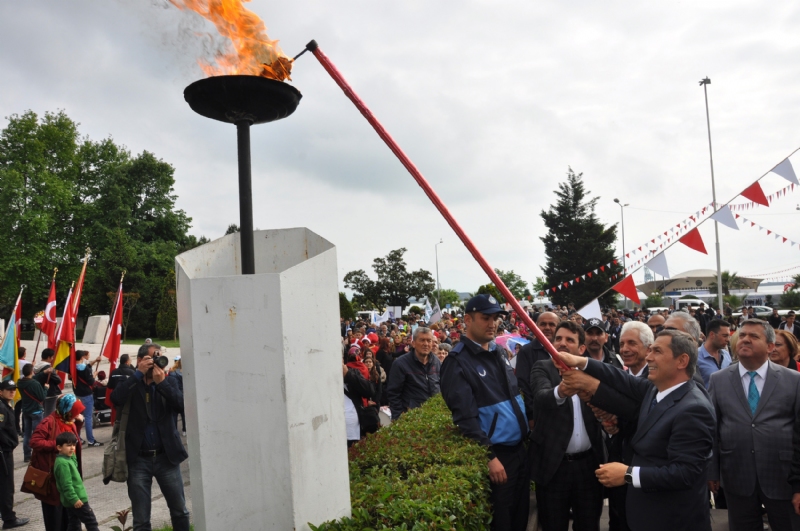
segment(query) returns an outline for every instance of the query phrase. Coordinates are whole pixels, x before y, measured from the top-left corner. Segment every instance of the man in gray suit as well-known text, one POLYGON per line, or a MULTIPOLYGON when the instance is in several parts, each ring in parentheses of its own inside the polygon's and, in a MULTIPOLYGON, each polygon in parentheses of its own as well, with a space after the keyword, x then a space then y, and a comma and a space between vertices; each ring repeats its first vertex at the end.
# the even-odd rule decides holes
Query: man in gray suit
POLYGON ((774 348, 775 331, 767 322, 759 319, 749 319, 740 326, 737 347, 740 362, 711 375, 710 391, 717 418, 717 432, 709 484, 712 491, 716 491, 720 484, 724 487, 728 503, 730 531, 763 530, 761 507, 765 506, 771 530, 800 530, 800 516, 796 515, 792 506, 793 490, 788 481, 793 449, 792 441, 793 425, 800 409, 800 374, 768 361, 768 353, 774 348))

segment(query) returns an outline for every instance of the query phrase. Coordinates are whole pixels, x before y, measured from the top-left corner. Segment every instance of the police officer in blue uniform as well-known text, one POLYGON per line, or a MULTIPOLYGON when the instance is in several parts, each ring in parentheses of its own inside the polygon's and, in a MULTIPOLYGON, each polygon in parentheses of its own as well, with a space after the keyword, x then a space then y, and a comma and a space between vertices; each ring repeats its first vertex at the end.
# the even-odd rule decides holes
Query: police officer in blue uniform
POLYGON ((17 517, 13 508, 15 487, 14 482, 14 465, 13 452, 20 442, 16 429, 13 406, 11 404, 15 397, 17 390, 15 382, 11 379, 0 382, 0 451, 2 455, 2 463, 0 463, 0 515, 3 521, 2 529, 9 529, 22 526, 28 523, 30 519, 17 517))
POLYGON ((443 398, 451 411, 453 420, 463 435, 476 441, 487 449, 487 462, 491 488, 491 499, 494 513, 491 529, 495 531, 524 531, 527 527, 530 499, 530 479, 527 453, 524 444, 528 434, 525 406, 515 376, 502 347, 498 347, 494 342, 498 316, 507 314, 492 296, 478 295, 468 301, 465 310, 466 333, 445 359, 441 369, 440 385, 443 398))

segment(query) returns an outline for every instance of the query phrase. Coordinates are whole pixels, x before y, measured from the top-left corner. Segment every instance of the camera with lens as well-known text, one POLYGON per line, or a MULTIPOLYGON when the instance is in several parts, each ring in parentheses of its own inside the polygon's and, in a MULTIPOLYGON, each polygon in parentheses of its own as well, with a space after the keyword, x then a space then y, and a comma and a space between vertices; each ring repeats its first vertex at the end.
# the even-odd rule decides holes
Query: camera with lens
POLYGON ((157 366, 162 369, 165 369, 169 363, 169 361, 168 357, 161 355, 155 355, 153 358, 153 362, 155 366, 157 366))

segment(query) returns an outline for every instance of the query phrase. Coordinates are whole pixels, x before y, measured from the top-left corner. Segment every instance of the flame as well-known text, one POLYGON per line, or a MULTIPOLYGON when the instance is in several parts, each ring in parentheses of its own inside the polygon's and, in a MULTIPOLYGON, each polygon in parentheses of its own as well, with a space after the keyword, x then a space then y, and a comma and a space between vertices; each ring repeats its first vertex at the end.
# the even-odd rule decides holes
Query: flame
POLYGON ((195 12, 215 25, 220 35, 230 40, 234 51, 218 53, 213 64, 203 59, 197 60, 207 76, 226 75, 249 75, 260 76, 281 81, 285 79, 291 80, 292 60, 286 56, 278 45, 278 40, 269 40, 264 22, 254 13, 244 8, 243 3, 251 0, 168 0, 180 10, 188 9, 195 12))

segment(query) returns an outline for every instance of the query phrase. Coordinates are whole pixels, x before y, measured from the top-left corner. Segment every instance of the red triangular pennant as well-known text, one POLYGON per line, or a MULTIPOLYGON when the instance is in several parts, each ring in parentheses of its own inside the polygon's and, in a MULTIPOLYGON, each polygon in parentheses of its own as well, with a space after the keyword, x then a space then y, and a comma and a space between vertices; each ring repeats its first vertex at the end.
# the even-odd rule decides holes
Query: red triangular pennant
POLYGON ((746 198, 756 203, 760 204, 764 206, 769 206, 769 203, 759 183, 756 181, 749 187, 742 192, 741 195, 746 198))
POLYGON ((587 276, 591 278, 592 277, 592 273, 590 271, 589 273, 588 271, 587 276))
POLYGON ((697 228, 694 228, 685 235, 681 237, 679 241, 690 248, 704 254, 708 254, 704 244, 701 236, 697 228))
POLYGON ((600 271, 604 271, 605 266, 600 266, 600 271))
POLYGON ((787 240, 787 239, 786 237, 782 237, 783 241, 784 244, 787 240))
POLYGON ((640 304, 640 300, 632 276, 627 276, 620 282, 611 288, 631 300, 636 304, 640 304))

